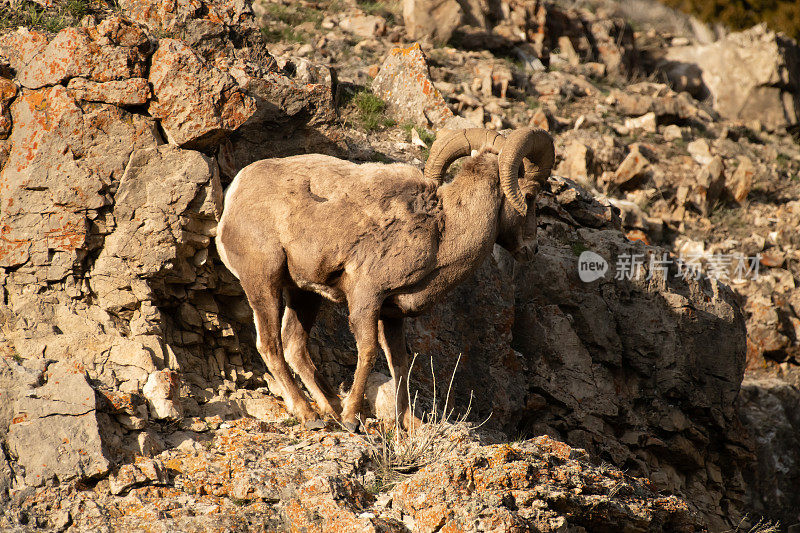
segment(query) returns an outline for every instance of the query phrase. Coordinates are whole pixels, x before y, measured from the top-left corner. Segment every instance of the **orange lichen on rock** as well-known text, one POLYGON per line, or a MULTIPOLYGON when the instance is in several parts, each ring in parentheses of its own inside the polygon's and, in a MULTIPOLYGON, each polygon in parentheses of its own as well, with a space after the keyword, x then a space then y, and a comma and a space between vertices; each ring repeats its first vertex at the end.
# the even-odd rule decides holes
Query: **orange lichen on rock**
POLYGON ((386 101, 388 112, 400 120, 409 120, 422 125, 431 125, 436 128, 440 127, 454 115, 431 80, 426 58, 418 43, 406 48, 395 48, 390 52, 373 82, 372 88, 376 95, 386 101))

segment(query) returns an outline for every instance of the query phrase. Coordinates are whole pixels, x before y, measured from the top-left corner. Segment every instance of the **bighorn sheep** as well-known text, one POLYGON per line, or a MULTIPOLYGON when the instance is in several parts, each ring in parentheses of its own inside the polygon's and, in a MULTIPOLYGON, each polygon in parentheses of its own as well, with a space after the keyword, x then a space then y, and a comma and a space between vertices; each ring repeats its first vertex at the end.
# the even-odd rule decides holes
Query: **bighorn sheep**
MULTIPOLYGON (((323 297, 348 304, 350 326, 357 342, 358 360, 352 387, 342 403, 341 420, 350 429, 356 431, 366 383, 380 344, 387 358, 395 386, 408 380, 409 365, 402 317, 417 315, 473 272, 499 243, 520 260, 530 260, 536 248, 534 201, 539 183, 548 177, 554 161, 553 140, 544 130, 528 128, 512 131, 507 138, 487 129, 443 130, 432 146, 424 173, 407 164, 354 163, 324 155, 312 154, 257 161, 240 171, 227 190, 216 241, 221 261, 239 278, 254 313, 258 348, 290 411, 312 428, 324 425, 290 374, 290 366, 299 376, 324 416, 337 417, 338 399, 322 381, 307 351, 307 339, 323 297), (441 183, 447 167, 458 158, 472 155, 449 183, 441 183)), ((400 386, 397 410, 406 429, 415 421, 404 386, 400 386)))

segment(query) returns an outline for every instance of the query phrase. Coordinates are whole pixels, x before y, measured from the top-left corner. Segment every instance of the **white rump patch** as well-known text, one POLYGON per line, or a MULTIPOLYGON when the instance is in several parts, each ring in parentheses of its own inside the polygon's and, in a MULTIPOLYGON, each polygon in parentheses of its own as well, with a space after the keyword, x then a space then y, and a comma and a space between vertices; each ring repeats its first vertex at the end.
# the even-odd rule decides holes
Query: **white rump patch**
POLYGON ((223 212, 219 223, 215 240, 219 256, 224 265, 228 268, 229 271, 239 278, 238 272, 232 267, 228 258, 227 253, 221 240, 221 236, 223 232, 223 227, 226 222, 226 214, 231 201, 240 183, 239 177, 240 178, 242 171, 240 170, 231 183, 225 193, 223 212))

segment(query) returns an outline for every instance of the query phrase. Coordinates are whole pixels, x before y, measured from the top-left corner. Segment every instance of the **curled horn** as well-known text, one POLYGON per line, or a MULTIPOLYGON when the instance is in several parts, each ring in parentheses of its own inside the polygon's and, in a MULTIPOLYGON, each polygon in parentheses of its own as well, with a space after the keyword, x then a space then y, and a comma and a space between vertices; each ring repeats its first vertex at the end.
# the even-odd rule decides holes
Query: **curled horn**
POLYGON ((442 130, 439 134, 431 147, 429 156, 426 162, 424 173, 425 177, 441 183, 443 175, 451 163, 460 157, 469 156, 473 150, 477 150, 485 146, 489 146, 498 150, 502 148, 505 140, 503 136, 494 131, 480 128, 471 128, 460 130, 442 130))
POLYGON ((520 166, 524 162, 524 167, 527 178, 541 183, 549 177, 555 159, 554 146, 551 136, 544 130, 536 128, 521 128, 510 133, 499 154, 499 168, 501 189, 510 203, 521 215, 526 216, 527 206, 519 186, 518 177, 520 166))

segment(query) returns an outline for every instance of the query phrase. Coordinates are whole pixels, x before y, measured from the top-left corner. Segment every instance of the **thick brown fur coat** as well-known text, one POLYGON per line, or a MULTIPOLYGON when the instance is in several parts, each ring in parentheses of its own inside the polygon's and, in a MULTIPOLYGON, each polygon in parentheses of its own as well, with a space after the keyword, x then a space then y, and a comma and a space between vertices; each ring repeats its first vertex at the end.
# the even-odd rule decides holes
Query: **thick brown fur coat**
MULTIPOLYGON (((341 414, 346 424, 353 425, 360 410, 364 385, 380 343, 386 355, 396 383, 409 378, 402 317, 420 313, 475 270, 498 242, 513 251, 523 247, 522 231, 524 218, 506 204, 499 183, 497 154, 484 151, 467 160, 451 182, 441 185, 425 178, 417 168, 401 164, 354 163, 319 154, 258 161, 242 170, 226 192, 225 204, 216 239, 221 260, 241 281, 255 316, 259 348, 291 411, 312 424, 318 419, 291 377, 287 363, 298 373, 324 415, 338 416, 327 386, 323 386, 307 351, 307 338, 319 305, 319 295, 335 301, 347 301, 351 325, 360 354, 353 386, 341 414)), ((406 427, 413 418, 404 396, 397 400, 406 427)))

